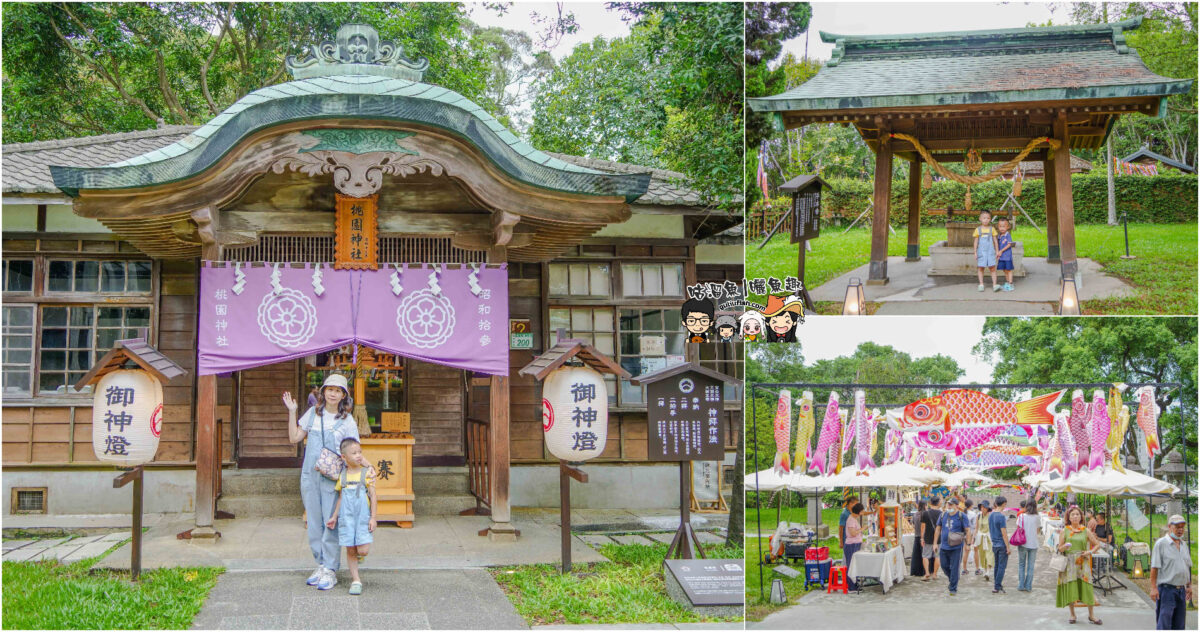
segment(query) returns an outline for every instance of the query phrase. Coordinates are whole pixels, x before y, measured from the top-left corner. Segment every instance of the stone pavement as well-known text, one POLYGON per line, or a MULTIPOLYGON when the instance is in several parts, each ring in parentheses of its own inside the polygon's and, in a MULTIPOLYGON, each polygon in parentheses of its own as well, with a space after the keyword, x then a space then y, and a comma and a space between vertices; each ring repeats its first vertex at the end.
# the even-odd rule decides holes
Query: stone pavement
MULTIPOLYGON (((412 529, 401 529, 385 523, 376 530, 374 547, 363 568, 371 569, 451 569, 558 562, 561 554, 561 535, 558 510, 514 510, 512 524, 522 532, 516 542, 493 542, 476 534, 491 523, 488 517, 441 515, 418 518, 412 529)), ((192 515, 185 514, 158 520, 143 537, 143 567, 178 566, 222 566, 231 570, 303 570, 312 567, 312 556, 307 544, 304 523, 300 518, 254 517, 217 521, 216 528, 223 536, 215 542, 178 540, 175 535, 192 527, 192 515)), ((629 539, 648 543, 662 531, 678 527, 678 512, 668 511, 580 510, 573 512, 573 560, 578 564, 605 560, 583 538, 600 542, 609 537, 602 532, 647 532, 629 539)), ((130 546, 125 545, 101 561, 99 566, 109 568, 129 568, 130 546)), ((728 517, 693 516, 691 521, 696 531, 713 530, 728 517)), ((702 541, 721 540, 711 532, 701 534, 702 541)))
POLYGON ((344 569, 339 574, 339 584, 329 591, 320 591, 304 584, 309 571, 277 572, 227 572, 221 576, 193 623, 193 629, 529 629, 487 570, 475 569, 449 570, 363 571, 364 593, 359 596, 348 595, 349 575, 344 569))
MULTIPOLYGON (((904 257, 888 257, 889 283, 881 286, 864 285, 867 301, 883 303, 875 314, 883 315, 1052 315, 1057 306, 1060 290, 1060 265, 1046 263, 1044 258, 1027 257, 1024 264, 1027 272, 1025 279, 1014 279, 1014 292, 991 292, 990 276, 985 275, 985 292, 977 292, 977 280, 972 277, 948 277, 932 278, 927 275, 932 261, 927 256, 916 262, 905 262, 904 257)), ((1102 266, 1089 259, 1079 259, 1079 292, 1081 301, 1134 295, 1135 291, 1121 280, 1104 274, 1102 266)), ((868 266, 864 265, 840 276, 812 290, 812 298, 816 301, 843 301, 850 277, 867 280, 868 266)))
MULTIPOLYGON (((919 629, 927 630, 986 629, 1079 629, 1081 624, 1087 630, 1087 608, 1076 608, 1080 620, 1073 626, 1067 624, 1068 610, 1055 608, 1056 574, 1049 569, 1049 552, 1044 548, 1039 551, 1032 593, 1017 592, 1018 559, 1014 548, 1003 581, 1006 594, 991 594, 992 582, 974 574, 974 563, 970 575, 961 576, 957 596, 949 597, 945 575, 939 570, 938 579, 925 582, 915 577, 907 577, 884 594, 879 586, 866 587, 861 594, 810 592, 795 601, 795 605, 767 616, 762 622, 748 622, 748 627, 766 629, 919 629)), ((1141 591, 1136 586, 1104 594, 1097 589, 1096 616, 1104 622, 1102 629, 1154 629, 1153 606, 1141 591)), ((1189 615, 1189 629, 1196 629, 1195 611, 1189 615)))
POLYGON ((19 562, 32 561, 57 560, 66 564, 101 555, 117 544, 131 537, 128 531, 122 532, 78 537, 10 540, 3 540, 3 561, 19 562))

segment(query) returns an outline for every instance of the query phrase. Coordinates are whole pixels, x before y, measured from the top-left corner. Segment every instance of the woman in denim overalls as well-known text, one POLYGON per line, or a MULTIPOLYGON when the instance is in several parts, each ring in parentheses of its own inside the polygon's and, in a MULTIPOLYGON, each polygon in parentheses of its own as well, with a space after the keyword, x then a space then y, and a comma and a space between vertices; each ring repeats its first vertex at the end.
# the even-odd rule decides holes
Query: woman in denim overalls
POLYGON ((313 469, 324 446, 337 454, 342 440, 348 437, 359 438, 356 422, 351 414, 352 406, 349 395, 347 378, 341 375, 331 374, 325 380, 317 406, 309 409, 297 422, 297 404, 290 393, 284 393, 283 401, 289 412, 289 437, 293 444, 307 438, 301 470, 300 489, 305 510, 309 544, 318 567, 305 582, 309 585, 315 585, 321 590, 329 590, 337 584, 336 572, 340 566, 340 553, 337 528, 327 528, 325 523, 332 517, 338 496, 334 482, 313 469))

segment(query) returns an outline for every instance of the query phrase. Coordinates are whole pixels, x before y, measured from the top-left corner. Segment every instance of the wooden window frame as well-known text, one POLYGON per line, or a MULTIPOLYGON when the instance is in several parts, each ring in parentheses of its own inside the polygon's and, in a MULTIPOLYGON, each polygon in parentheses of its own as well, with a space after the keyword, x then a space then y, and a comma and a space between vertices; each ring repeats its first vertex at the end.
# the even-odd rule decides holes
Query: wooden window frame
MULTIPOLYGON (((626 261, 622 260, 619 265, 621 282, 620 291, 621 299, 661 301, 675 299, 686 300, 687 287, 686 280, 686 262, 656 260, 648 262, 642 261, 626 261), (679 266, 680 293, 676 294, 650 294, 642 293, 634 296, 626 295, 625 278, 625 267, 634 265, 643 267, 652 265, 661 268, 669 266, 679 266)), ((643 275, 643 290, 644 288, 644 273, 643 275)))
MULTIPOLYGON (((26 394, 19 394, 15 397, 30 397, 34 391, 35 377, 33 370, 37 348, 37 315, 38 309, 36 305, 7 302, 2 306, 6 309, 11 308, 15 309, 26 308, 31 309, 30 324, 30 360, 27 367, 30 388, 26 394)), ((0 371, 5 371, 9 368, 10 364, 6 362, 0 362, 0 371)), ((10 334, 6 329, 0 329, 1 334, 10 334)), ((4 393, 2 383, 0 381, 0 393, 4 393)), ((7 352, 9 348, 5 345, 3 351, 7 352)), ((3 326, 8 327, 8 323, 4 321, 3 326)), ((14 363, 10 366, 15 367, 20 366, 14 363)), ((4 399, 10 399, 5 394, 4 399)))
POLYGON ((546 274, 547 296, 553 300, 568 301, 582 300, 599 301, 611 301, 616 298, 615 285, 616 280, 614 260, 609 259, 603 260, 592 259, 588 260, 570 260, 562 261, 556 260, 546 264, 546 274), (588 270, 588 284, 589 294, 570 294, 570 269, 571 265, 584 265, 588 270), (567 268, 567 280, 568 294, 554 294, 550 288, 550 269, 555 266, 563 266, 567 268), (608 286, 608 292, 603 294, 590 292, 591 286, 592 269, 599 266, 607 266, 608 286))
POLYGON ((48 513, 48 487, 12 487, 10 497, 10 513, 14 515, 39 515, 48 513), (18 500, 19 492, 41 492, 43 501, 41 511, 29 510, 18 510, 18 500))
MULTIPOLYGON (((35 405, 59 405, 72 406, 87 405, 92 395, 88 391, 77 393, 39 393, 42 322, 42 306, 82 307, 145 307, 149 309, 148 335, 152 344, 157 344, 161 286, 161 262, 135 252, 122 252, 118 243, 117 252, 94 253, 58 250, 14 252, 12 259, 34 259, 32 294, 12 292, 3 292, 3 303, 12 306, 30 306, 34 308, 31 390, 28 396, 4 397, 4 404, 35 405), (139 261, 151 263, 150 292, 133 294, 109 292, 47 292, 49 260, 139 261)), ((40 235, 37 241, 39 246, 46 237, 40 235)), ((93 316, 92 330, 94 335, 96 312, 93 316)), ((61 241, 71 241, 71 237, 64 237, 61 241)), ((97 341, 93 337, 92 352, 97 341)))

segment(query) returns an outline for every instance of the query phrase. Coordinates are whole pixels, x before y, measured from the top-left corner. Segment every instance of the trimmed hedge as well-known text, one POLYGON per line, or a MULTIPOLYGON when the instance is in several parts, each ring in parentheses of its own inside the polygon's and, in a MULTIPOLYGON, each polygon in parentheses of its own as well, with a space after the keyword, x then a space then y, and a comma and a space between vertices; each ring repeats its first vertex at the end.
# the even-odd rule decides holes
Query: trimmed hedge
MULTIPOLYGON (((1128 212, 1129 222, 1162 223, 1181 223, 1197 221, 1197 175, 1170 174, 1155 176, 1116 176, 1114 181, 1118 213, 1128 212)), ((1072 174, 1072 184, 1076 224, 1103 223, 1107 222, 1107 179, 1103 174, 1072 174)), ((865 180, 835 178, 828 181, 834 191, 826 191, 822 198, 823 215, 839 214, 853 219, 867 208, 873 192, 873 183, 865 180)), ((944 223, 945 215, 930 216, 924 212, 928 209, 964 208, 966 186, 955 181, 935 181, 931 187, 922 189, 922 224, 935 225, 944 223)), ((993 180, 972 187, 973 209, 999 209, 1012 187, 1011 181, 993 180)), ((1018 202, 1040 226, 1045 224, 1045 193, 1042 179, 1024 180, 1018 202)), ((891 223, 907 224, 907 181, 896 179, 892 184, 891 223)), ((774 206, 787 205, 791 201, 781 198, 774 201, 774 206)))

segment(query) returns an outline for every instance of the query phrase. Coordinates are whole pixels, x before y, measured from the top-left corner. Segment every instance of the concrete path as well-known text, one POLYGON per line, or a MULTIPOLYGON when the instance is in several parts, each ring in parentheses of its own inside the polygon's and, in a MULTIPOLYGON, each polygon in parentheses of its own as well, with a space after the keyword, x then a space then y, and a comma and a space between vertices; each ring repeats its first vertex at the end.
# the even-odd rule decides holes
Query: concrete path
MULTIPOLYGON (((515 520, 513 525, 522 532, 516 542, 494 542, 477 534, 489 525, 488 517, 456 516, 431 516, 417 521, 413 529, 402 529, 385 523, 376 530, 371 554, 363 564, 366 569, 414 570, 419 569, 466 569, 493 566, 557 562, 561 552, 560 530, 556 524, 515 520)), ((168 566, 222 566, 231 570, 311 571, 314 564, 307 542, 304 521, 298 518, 246 518, 217 521, 216 528, 223 536, 216 541, 180 540, 175 535, 193 527, 190 515, 153 527, 144 535, 142 561, 144 569, 168 566)), ((605 561, 602 556, 576 537, 573 542, 572 555, 577 563, 605 561)), ((98 566, 108 568, 129 568, 131 547, 127 544, 102 560, 98 566)))
MULTIPOLYGON (((958 595, 950 598, 944 573, 940 571, 937 579, 925 582, 915 577, 907 577, 884 594, 879 586, 867 587, 859 595, 811 591, 795 601, 795 605, 767 616, 763 621, 748 623, 748 627, 766 629, 919 629, 925 630, 990 629, 1034 630, 1043 629, 1104 629, 1155 629, 1153 606, 1137 586, 1113 591, 1106 595, 1097 589, 1096 595, 1100 605, 1095 608, 1096 616, 1105 622, 1102 628, 1086 625, 1086 608, 1078 608, 1079 622, 1073 626, 1067 623, 1068 611, 1054 606, 1057 574, 1049 570, 1049 551, 1039 550, 1032 593, 1017 592, 1018 559, 1014 548, 1004 579, 1005 594, 991 594, 993 582, 973 574, 960 576, 958 595)), ((1195 615, 1193 611, 1189 616, 1189 629, 1195 629, 1195 615)))
POLYGON ((348 595, 349 575, 344 569, 339 575, 339 584, 329 591, 320 591, 304 584, 309 571, 285 572, 227 572, 221 576, 193 623, 194 629, 529 629, 525 622, 486 570, 363 571, 364 593, 359 596, 348 595))
MULTIPOLYGON (((883 303, 875 314, 884 315, 1041 315, 1053 314, 1058 302, 1060 290, 1060 266, 1037 258, 1025 258, 1026 278, 1014 280, 1014 292, 992 292, 990 278, 985 276, 985 292, 977 292, 977 279, 966 277, 931 277, 927 275, 932 263, 928 256, 917 262, 905 262, 904 257, 888 257, 889 282, 885 286, 866 285, 864 291, 868 301, 883 303)), ((1135 290, 1119 279, 1104 274, 1102 266, 1089 259, 1078 259, 1079 271, 1077 279, 1081 301, 1135 295, 1135 290)), ((843 301, 849 280, 854 277, 866 280, 869 266, 863 265, 812 290, 812 298, 817 301, 843 301)))
MULTIPOLYGON (((493 542, 477 533, 491 524, 488 517, 438 515, 418 519, 412 529, 401 529, 385 523, 376 530, 374 547, 364 567, 370 569, 457 569, 558 562, 561 554, 561 535, 558 510, 521 510, 513 511, 513 525, 522 532, 516 542, 493 542)), ((216 528, 223 536, 215 542, 178 540, 175 535, 193 527, 191 515, 183 514, 157 521, 143 537, 143 567, 180 566, 222 566, 231 570, 305 570, 314 565, 301 518, 253 517, 217 521, 216 528)), ((616 537, 648 545, 657 535, 679 527, 678 511, 579 510, 572 513, 573 559, 578 564, 605 560, 591 545, 613 540, 606 532, 638 534, 616 537)), ((723 537, 703 531, 715 531, 727 521, 726 515, 715 516, 692 515, 692 524, 702 541, 723 541, 723 537)), ((98 566, 109 568, 129 568, 131 547, 127 544, 101 561, 98 566)))
POLYGON ((125 532, 79 537, 51 538, 32 540, 5 540, 3 548, 3 561, 17 562, 32 561, 57 560, 67 564, 103 554, 119 542, 130 538, 130 534, 125 532))
POLYGON ((744 630, 744 625, 740 622, 715 622, 713 623, 687 623, 665 624, 603 624, 581 625, 555 625, 533 626, 532 630, 536 631, 545 630, 744 630))

